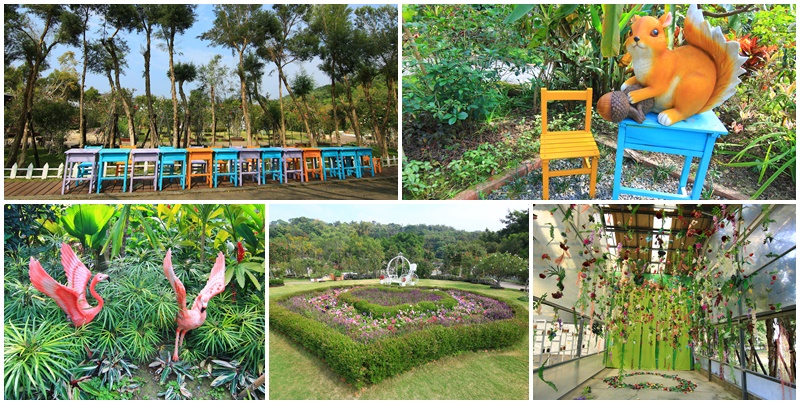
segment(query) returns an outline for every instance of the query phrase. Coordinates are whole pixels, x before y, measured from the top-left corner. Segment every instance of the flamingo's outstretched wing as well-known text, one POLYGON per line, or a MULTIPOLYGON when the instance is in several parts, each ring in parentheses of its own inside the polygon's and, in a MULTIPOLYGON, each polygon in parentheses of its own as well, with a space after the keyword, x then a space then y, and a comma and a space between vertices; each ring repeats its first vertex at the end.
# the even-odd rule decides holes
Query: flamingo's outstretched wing
POLYGON ((180 280, 177 277, 174 272, 171 260, 171 249, 168 249, 167 253, 164 260, 163 266, 165 275, 172 286, 176 293, 178 305, 180 311, 186 311, 186 291, 184 286, 180 280))
POLYGON ((44 270, 39 261, 31 257, 29 268, 29 276, 32 283, 36 289, 55 300, 58 306, 69 316, 70 320, 74 323, 83 319, 84 314, 78 306, 79 295, 76 291, 61 284, 56 281, 44 270))
POLYGON ((73 289, 78 293, 78 296, 85 299, 86 289, 91 277, 91 272, 80 260, 69 245, 65 243, 62 243, 61 250, 61 257, 62 265, 66 273, 67 279, 67 283, 66 287, 73 289))
POLYGON ((193 309, 199 305, 202 300, 206 305, 210 299, 223 291, 226 285, 225 280, 225 258, 222 252, 220 252, 217 257, 215 264, 212 269, 207 284, 198 295, 193 305, 193 309))

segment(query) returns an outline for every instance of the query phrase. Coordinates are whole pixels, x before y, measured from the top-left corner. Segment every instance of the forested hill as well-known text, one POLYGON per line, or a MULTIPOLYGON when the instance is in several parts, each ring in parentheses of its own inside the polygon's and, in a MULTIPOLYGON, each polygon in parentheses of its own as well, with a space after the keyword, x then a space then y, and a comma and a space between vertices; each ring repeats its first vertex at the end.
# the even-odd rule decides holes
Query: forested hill
POLYGON ((525 211, 512 211, 501 221, 507 226, 499 231, 471 231, 458 230, 450 226, 417 224, 413 225, 385 224, 374 222, 339 222, 329 223, 305 217, 270 222, 270 269, 280 276, 287 270, 298 275, 306 275, 308 269, 321 274, 334 269, 350 272, 372 273, 383 268, 388 260, 400 253, 417 264, 420 275, 424 277, 435 270, 456 275, 479 276, 501 275, 498 268, 486 268, 489 261, 503 261, 506 268, 524 266, 527 273, 528 241, 528 217, 525 211))

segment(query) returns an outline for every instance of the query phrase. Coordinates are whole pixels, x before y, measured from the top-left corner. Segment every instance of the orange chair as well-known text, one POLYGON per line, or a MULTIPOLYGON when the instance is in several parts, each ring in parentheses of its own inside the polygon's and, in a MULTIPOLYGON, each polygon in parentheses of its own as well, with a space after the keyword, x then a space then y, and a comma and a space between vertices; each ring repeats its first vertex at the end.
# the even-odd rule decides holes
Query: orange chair
POLYGON ((321 180, 323 179, 322 170, 322 161, 321 150, 317 148, 301 147, 302 152, 304 169, 305 182, 309 182, 308 176, 311 174, 321 180))
POLYGON ((591 132, 592 88, 581 91, 551 91, 541 88, 541 108, 542 130, 540 145, 540 156, 542 163, 543 200, 549 200, 549 181, 551 177, 586 174, 590 174, 590 198, 594 198, 596 189, 597 167, 599 163, 599 150, 591 132), (586 101, 586 111, 585 126, 583 130, 549 132, 547 125, 547 101, 570 101, 586 101), (559 170, 550 170, 549 164, 551 160, 566 159, 573 159, 579 157, 582 161, 582 167, 573 169, 559 170))
POLYGON ((187 172, 187 178, 188 188, 191 189, 192 178, 198 177, 203 178, 207 181, 209 189, 212 187, 212 164, 214 164, 213 153, 213 149, 209 148, 187 148, 189 169, 187 172), (197 172, 193 169, 197 167, 197 172))

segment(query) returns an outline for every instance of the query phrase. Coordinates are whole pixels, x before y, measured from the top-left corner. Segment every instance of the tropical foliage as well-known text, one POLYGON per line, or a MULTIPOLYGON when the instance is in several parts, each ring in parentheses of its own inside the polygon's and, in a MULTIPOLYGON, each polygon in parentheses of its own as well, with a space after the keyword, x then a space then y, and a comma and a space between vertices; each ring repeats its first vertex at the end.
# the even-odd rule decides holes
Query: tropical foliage
MULTIPOLYGON (((564 4, 500 5, 430 4, 403 6, 403 195, 405 199, 444 199, 537 156, 541 127, 539 93, 541 88, 556 90, 592 88, 595 99, 618 88, 628 76, 626 55, 621 44, 630 30, 628 23, 634 15, 657 15, 672 11, 676 22, 667 29, 671 46, 682 44, 684 5, 596 5, 564 4)), ((756 199, 768 189, 795 184, 796 126, 796 80, 795 5, 705 5, 702 12, 713 26, 720 26, 727 37, 741 43, 747 71, 735 96, 715 110, 731 133, 718 148, 722 163, 746 175, 750 169, 756 174, 746 176, 756 184, 733 186, 756 199)), ((585 112, 569 103, 551 106, 551 127, 568 122, 585 112)), ((615 129, 594 118, 592 132, 615 136, 615 129)))
MULTIPOLYGON (((183 380, 197 374, 197 365, 206 360, 236 361, 243 377, 255 378, 264 372, 265 317, 264 304, 264 205, 80 205, 64 206, 42 205, 37 211, 23 205, 6 205, 6 228, 22 225, 17 219, 23 216, 26 226, 39 231, 26 233, 18 248, 5 250, 4 286, 5 376, 4 395, 9 399, 67 398, 72 397, 103 398, 105 393, 137 398, 135 376, 148 369, 160 375, 160 384, 177 383, 168 395, 181 395, 183 380), (69 243, 92 273, 103 272, 110 276, 109 282, 98 283, 97 292, 106 300, 102 310, 91 323, 75 329, 67 320, 55 301, 33 288, 28 275, 30 257, 38 259, 47 272, 63 285, 66 281, 59 254, 61 242, 69 243), (161 351, 171 351, 176 329, 175 319, 178 308, 175 293, 164 275, 162 265, 167 247, 172 249, 174 267, 191 300, 204 287, 217 252, 225 254, 227 268, 234 268, 225 290, 209 302, 205 324, 189 332, 180 353, 181 362, 173 362, 169 354, 159 356, 161 351), (244 268, 239 282, 235 273, 239 267, 244 268), (204 221, 191 220, 205 211, 204 221)), ((247 387, 236 384, 234 391, 247 387)))

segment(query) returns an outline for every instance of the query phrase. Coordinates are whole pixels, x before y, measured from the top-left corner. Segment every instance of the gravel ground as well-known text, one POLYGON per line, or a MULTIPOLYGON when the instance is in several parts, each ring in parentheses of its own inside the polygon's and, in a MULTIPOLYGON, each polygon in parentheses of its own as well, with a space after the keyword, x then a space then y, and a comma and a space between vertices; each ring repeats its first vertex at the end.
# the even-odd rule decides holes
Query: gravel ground
MULTIPOLYGON (((655 169, 628 158, 624 158, 622 185, 630 187, 673 193, 677 191, 678 179, 670 176, 669 172, 680 168, 680 166, 655 169)), ((486 199, 495 200, 503 199, 542 200, 542 173, 540 169, 529 172, 527 176, 516 178, 503 187, 488 195, 486 199)), ((550 179, 550 200, 590 200, 589 193, 589 175, 572 175, 574 176, 554 177, 550 179)), ((603 145, 599 144, 601 158, 598 169, 595 200, 612 200, 616 151, 603 145)), ((557 170, 580 167, 580 160, 561 160, 551 163, 551 168, 557 170)), ((649 200, 653 199, 632 195, 621 194, 619 200, 649 200)), ((707 190, 716 173, 710 171, 706 178, 705 184, 707 190)), ((721 199, 705 192, 701 199, 721 199)), ((691 180, 687 186, 687 192, 691 193, 691 180)), ((696 159, 692 170, 696 168, 698 159, 696 159)))

